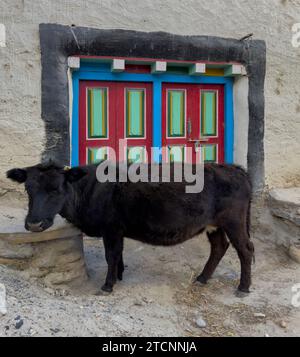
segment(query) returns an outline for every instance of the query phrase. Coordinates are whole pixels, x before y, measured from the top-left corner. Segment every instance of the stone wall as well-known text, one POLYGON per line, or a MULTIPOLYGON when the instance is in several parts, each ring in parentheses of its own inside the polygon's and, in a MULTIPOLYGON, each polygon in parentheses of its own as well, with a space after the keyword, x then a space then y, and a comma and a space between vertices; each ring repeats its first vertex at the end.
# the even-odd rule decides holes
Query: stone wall
POLYGON ((0 47, 0 196, 4 197, 9 190, 15 190, 15 186, 4 178, 4 173, 8 168, 33 164, 38 161, 43 150, 45 133, 41 116, 41 71, 38 24, 47 22, 107 29, 116 28, 149 31, 165 31, 177 34, 196 35, 212 35, 226 37, 239 38, 252 31, 255 38, 265 40, 267 44, 266 111, 266 126, 265 149, 266 181, 269 186, 289 186, 299 184, 300 141, 298 137, 300 130, 300 48, 293 48, 291 43, 292 35, 291 29, 294 23, 300 22, 300 0, 228 0, 224 1, 180 0, 165 1, 151 0, 80 0, 76 1, 66 0, 41 0, 37 1, 23 0, 0 0, 0 22, 6 26, 7 47, 0 47))

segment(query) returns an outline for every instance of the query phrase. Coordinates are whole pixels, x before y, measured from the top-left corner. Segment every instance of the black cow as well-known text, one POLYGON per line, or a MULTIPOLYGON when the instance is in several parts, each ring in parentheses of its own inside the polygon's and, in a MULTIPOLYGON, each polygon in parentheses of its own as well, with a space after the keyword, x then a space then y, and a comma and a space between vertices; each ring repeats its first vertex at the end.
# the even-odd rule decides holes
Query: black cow
POLYGON ((185 241, 201 233, 208 227, 216 227, 207 233, 211 246, 210 256, 202 272, 197 279, 200 283, 207 283, 229 246, 227 238, 237 251, 241 265, 241 275, 239 291, 248 293, 251 282, 251 265, 254 254, 254 247, 249 234, 249 217, 251 197, 251 185, 246 172, 239 166, 210 164, 205 165, 204 176, 204 190, 199 193, 185 193, 185 182, 153 183, 112 182, 100 183, 96 177, 96 165, 77 167, 67 170, 52 162, 21 169, 13 169, 7 172, 7 177, 20 183, 24 183, 29 197, 29 208, 25 223, 26 230, 35 231, 43 231, 52 225, 55 214, 60 214, 89 236, 103 237, 108 270, 105 283, 102 287, 103 291, 111 292, 117 279, 122 280, 124 268, 122 255, 123 247, 123 238, 126 237, 154 245, 174 245, 185 241))

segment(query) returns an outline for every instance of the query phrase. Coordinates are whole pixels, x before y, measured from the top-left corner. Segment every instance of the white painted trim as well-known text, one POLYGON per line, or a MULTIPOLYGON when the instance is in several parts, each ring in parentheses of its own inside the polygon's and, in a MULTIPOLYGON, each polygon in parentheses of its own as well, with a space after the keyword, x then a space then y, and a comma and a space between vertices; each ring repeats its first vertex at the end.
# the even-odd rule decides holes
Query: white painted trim
POLYGON ((206 72, 206 64, 204 63, 196 63, 192 65, 189 69, 189 75, 198 75, 205 74, 206 72))
POLYGON ((233 64, 224 69, 224 75, 227 76, 238 76, 247 75, 246 70, 244 66, 239 64, 233 64))
POLYGON ((247 169, 248 143, 249 114, 248 93, 249 89, 248 76, 240 76, 235 78, 234 83, 233 89, 234 107, 234 163, 240 165, 246 169, 247 169))
POLYGON ((151 68, 151 72, 154 73, 162 73, 167 71, 167 62, 165 61, 157 61, 153 63, 151 68))
POLYGON ((77 57, 72 56, 68 57, 68 67, 71 69, 76 70, 80 69, 80 58, 78 57, 77 57))
POLYGON ((125 60, 121 59, 113 59, 111 67, 111 71, 114 72, 123 72, 125 69, 125 60))

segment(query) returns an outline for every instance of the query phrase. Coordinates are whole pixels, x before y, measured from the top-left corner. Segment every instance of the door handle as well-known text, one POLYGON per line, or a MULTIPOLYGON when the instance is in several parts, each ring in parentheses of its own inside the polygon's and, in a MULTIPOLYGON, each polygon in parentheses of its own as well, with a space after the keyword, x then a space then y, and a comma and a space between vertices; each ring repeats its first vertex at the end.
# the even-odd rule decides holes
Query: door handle
POLYGON ((210 139, 203 137, 205 138, 199 138, 193 139, 191 138, 192 130, 192 122, 190 118, 188 120, 187 127, 188 141, 191 142, 197 142, 201 141, 206 142, 210 139))

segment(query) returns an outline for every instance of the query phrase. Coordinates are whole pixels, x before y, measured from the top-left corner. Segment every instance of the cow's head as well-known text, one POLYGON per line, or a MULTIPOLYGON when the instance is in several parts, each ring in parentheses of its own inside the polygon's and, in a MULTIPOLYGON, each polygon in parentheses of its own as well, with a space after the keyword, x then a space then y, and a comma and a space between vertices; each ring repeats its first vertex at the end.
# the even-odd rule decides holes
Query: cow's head
POLYGON ((73 182, 77 181, 85 175, 86 171, 79 167, 65 170, 63 166, 50 162, 46 164, 39 164, 35 166, 24 168, 17 168, 7 171, 7 177, 16 182, 25 184, 25 188, 29 198, 28 211, 25 221, 25 229, 35 232, 40 232, 45 230, 50 227, 53 223, 54 218, 56 214, 60 213, 66 201, 68 192, 68 185, 73 182))

